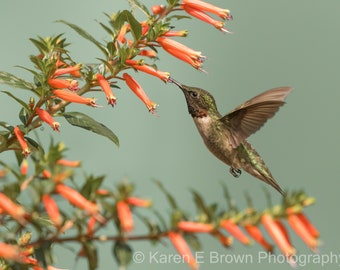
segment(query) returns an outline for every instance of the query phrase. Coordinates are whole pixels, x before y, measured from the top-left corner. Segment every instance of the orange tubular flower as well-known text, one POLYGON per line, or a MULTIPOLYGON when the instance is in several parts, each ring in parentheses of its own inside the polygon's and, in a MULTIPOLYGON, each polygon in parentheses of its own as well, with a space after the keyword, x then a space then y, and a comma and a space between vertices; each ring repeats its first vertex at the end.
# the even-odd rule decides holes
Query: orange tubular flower
POLYGON ((180 233, 173 231, 169 231, 168 233, 168 237, 177 251, 180 256, 182 256, 183 260, 189 265, 191 269, 198 269, 198 264, 195 259, 187 243, 180 233))
POLYGON ((308 229, 298 216, 297 214, 289 214, 287 219, 289 224, 291 227, 295 232, 306 244, 309 248, 315 252, 317 251, 318 242, 316 238, 312 235, 308 229))
POLYGON ((150 207, 152 204, 151 200, 142 199, 137 197, 129 197, 124 200, 130 205, 138 207, 150 207))
POLYGON ((41 120, 45 122, 52 127, 52 129, 59 132, 59 130, 60 124, 53 119, 53 118, 47 111, 37 107, 36 106, 35 111, 38 115, 41 120))
POLYGON ((164 36, 169 37, 174 37, 172 36, 181 37, 186 37, 188 35, 188 31, 187 30, 184 30, 180 31, 167 31, 164 35, 164 36))
POLYGON ((308 230, 311 235, 316 238, 318 238, 320 234, 319 232, 314 226, 308 219, 304 213, 300 212, 301 213, 296 213, 296 215, 301 221, 308 230))
POLYGON ((46 210, 47 213, 51 221, 54 225, 55 227, 60 228, 60 227, 62 224, 62 218, 60 214, 59 208, 55 201, 50 195, 46 194, 45 193, 42 197, 42 201, 46 210))
POLYGON ((74 66, 70 66, 65 68, 60 68, 56 70, 52 77, 55 77, 67 74, 69 74, 75 77, 81 77, 80 68, 81 70, 81 64, 78 64, 74 66))
POLYGON ((49 170, 45 169, 44 169, 41 174, 41 175, 43 179, 47 179, 51 178, 52 174, 49 170))
POLYGON ((81 165, 81 161, 76 161, 78 160, 73 161, 64 159, 60 159, 58 160, 57 160, 56 164, 59 165, 65 166, 68 167, 79 167, 81 165))
POLYGON ((155 113, 155 112, 157 105, 157 104, 151 101, 142 88, 136 80, 128 74, 124 72, 123 77, 124 79, 129 88, 136 94, 138 98, 142 100, 142 102, 146 105, 148 109, 151 113, 155 113))
POLYGON ((28 145, 25 139, 24 140, 24 135, 22 131, 20 130, 18 126, 15 126, 14 129, 14 133, 23 151, 22 153, 25 155, 26 158, 30 153, 30 149, 29 151, 28 145))
POLYGON ((77 90, 79 89, 78 85, 78 81, 76 80, 68 79, 50 78, 52 79, 48 79, 48 83, 52 88, 56 88, 60 89, 65 88, 72 90, 77 90))
POLYGON ((272 253, 273 251, 273 246, 267 242, 265 238, 263 236, 260 230, 257 226, 249 224, 248 224, 244 226, 244 227, 248 234, 257 242, 268 252, 272 253))
POLYGON ((164 37, 159 37, 155 40, 162 46, 163 49, 175 57, 191 65, 195 68, 200 70, 201 68, 202 63, 205 58, 206 57, 202 56, 201 52, 195 51, 192 49, 178 42, 168 38, 164 37))
POLYGON ((221 244, 225 247, 229 247, 231 246, 233 242, 233 238, 228 236, 225 236, 222 232, 218 230, 218 231, 212 233, 212 235, 216 237, 217 236, 219 241, 220 241, 221 244))
POLYGON ((126 64, 131 66, 135 69, 146 73, 159 78, 160 79, 165 82, 167 82, 170 76, 170 73, 157 70, 147 65, 143 64, 138 64, 138 61, 132 60, 126 60, 126 64))
POLYGON ((229 33, 231 32, 227 30, 228 29, 223 28, 224 24, 223 21, 218 21, 210 17, 210 16, 203 12, 203 11, 192 8, 191 7, 186 5, 182 5, 182 8, 189 14, 194 17, 195 17, 200 20, 212 25, 216 28, 224 32, 229 33))
POLYGON ((93 217, 91 217, 88 222, 87 227, 87 231, 86 235, 90 237, 93 237, 94 235, 95 229, 96 219, 93 217))
POLYGON ((27 223, 27 219, 29 216, 29 215, 22 206, 15 203, 4 194, 0 192, 0 209, 1 209, 10 216, 17 221, 23 226, 25 226, 27 223))
POLYGON ((251 243, 250 239, 246 236, 242 230, 237 225, 233 220, 229 219, 225 219, 220 222, 220 226, 243 244, 246 245, 250 245, 251 243))
POLYGON ((193 9, 199 10, 214 14, 225 20, 229 20, 233 18, 232 17, 229 10, 220 8, 211 4, 198 0, 183 0, 183 4, 181 5, 189 6, 193 9))
POLYGON ((81 104, 85 104, 92 107, 98 107, 96 103, 94 98, 86 98, 75 93, 69 91, 67 90, 57 89, 52 91, 54 95, 61 99, 65 100, 65 101, 77 103, 81 104))
POLYGON ((282 230, 282 227, 276 222, 275 221, 271 215, 267 213, 266 213, 262 215, 261 220, 262 223, 269 234, 278 246, 282 252, 286 257, 290 257, 294 255, 296 251, 287 238, 287 232, 282 230))
POLYGON ((0 257, 5 259, 8 260, 16 261, 17 262, 22 263, 24 262, 24 258, 21 254, 19 247, 16 245, 12 245, 0 242, 0 257))
POLYGON ((157 57, 157 53, 153 50, 144 50, 146 49, 142 50, 138 53, 138 55, 143 56, 144 56, 148 57, 153 58, 157 57))
POLYGON ((125 34, 126 36, 127 31, 130 27, 130 25, 128 24, 124 24, 121 28, 119 33, 117 37, 117 40, 121 43, 125 43, 126 41, 125 34))
POLYGON ((109 83, 102 75, 98 73, 97 75, 96 73, 96 77, 99 84, 105 94, 109 105, 114 106, 116 102, 116 98, 113 93, 109 83))
POLYGON ((177 223, 177 228, 182 231, 194 233, 209 233, 213 231, 214 230, 214 226, 211 224, 195 222, 187 221, 181 221, 177 223))
POLYGON ((118 201, 116 206, 117 208, 117 212, 118 218, 120 222, 121 228, 123 231, 127 233, 132 231, 134 227, 134 223, 132 213, 130 208, 128 204, 124 201, 118 201))
POLYGON ((59 185, 56 185, 55 191, 63 197, 72 204, 80 209, 84 210, 88 213, 93 216, 100 222, 104 222, 106 220, 99 214, 99 210, 98 205, 89 201, 78 192, 78 191, 71 188, 67 186, 62 184, 57 184, 59 185))

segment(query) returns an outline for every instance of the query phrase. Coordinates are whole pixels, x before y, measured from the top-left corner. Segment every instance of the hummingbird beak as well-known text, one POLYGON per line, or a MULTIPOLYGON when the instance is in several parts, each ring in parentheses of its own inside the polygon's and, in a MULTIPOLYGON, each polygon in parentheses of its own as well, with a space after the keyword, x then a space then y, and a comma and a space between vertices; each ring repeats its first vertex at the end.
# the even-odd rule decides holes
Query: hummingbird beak
POLYGON ((183 91, 187 90, 186 89, 186 87, 177 81, 170 77, 169 76, 168 82, 174 83, 176 85, 183 91))

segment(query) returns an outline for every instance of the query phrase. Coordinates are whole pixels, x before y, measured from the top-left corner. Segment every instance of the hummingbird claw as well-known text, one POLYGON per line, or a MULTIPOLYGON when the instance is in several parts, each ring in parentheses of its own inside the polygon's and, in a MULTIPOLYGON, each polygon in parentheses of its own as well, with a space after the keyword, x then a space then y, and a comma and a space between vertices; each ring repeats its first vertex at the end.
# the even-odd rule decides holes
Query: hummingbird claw
POLYGON ((237 178, 241 175, 242 171, 239 169, 235 169, 237 168, 230 167, 230 172, 233 176, 237 178))

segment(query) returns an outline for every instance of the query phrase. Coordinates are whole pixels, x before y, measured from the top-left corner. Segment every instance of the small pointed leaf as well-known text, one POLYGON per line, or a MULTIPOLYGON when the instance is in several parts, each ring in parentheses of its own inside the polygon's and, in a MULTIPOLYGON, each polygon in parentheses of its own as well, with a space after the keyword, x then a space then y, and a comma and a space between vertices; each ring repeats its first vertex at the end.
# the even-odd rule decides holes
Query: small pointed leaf
POLYGON ((27 104, 27 103, 13 95, 13 94, 7 91, 0 91, 6 94, 12 98, 16 101, 27 110, 29 110, 29 108, 27 104))
POLYGON ((117 136, 107 127, 101 123, 98 122, 85 114, 78 112, 67 112, 69 113, 64 113, 63 115, 68 122, 72 125, 80 127, 91 131, 98 134, 106 137, 116 144, 118 147, 119 145, 119 141, 117 136))
POLYGON ((33 91, 35 87, 34 86, 34 85, 10 73, 4 72, 5 71, 0 71, 0 83, 15 87, 17 88, 29 90, 33 91))
POLYGON ((63 20, 58 20, 55 22, 59 22, 67 25, 78 33, 79 35, 88 40, 98 47, 104 54, 105 55, 107 56, 107 52, 103 45, 99 42, 91 35, 83 29, 76 25, 63 20))
POLYGON ((113 248, 113 253, 115 258, 117 262, 120 267, 124 267, 128 265, 131 262, 132 258, 132 249, 126 242, 120 241, 116 241, 113 248))
POLYGON ((150 17, 150 14, 148 8, 142 3, 138 0, 128 0, 128 1, 132 8, 136 7, 140 9, 147 17, 150 17))

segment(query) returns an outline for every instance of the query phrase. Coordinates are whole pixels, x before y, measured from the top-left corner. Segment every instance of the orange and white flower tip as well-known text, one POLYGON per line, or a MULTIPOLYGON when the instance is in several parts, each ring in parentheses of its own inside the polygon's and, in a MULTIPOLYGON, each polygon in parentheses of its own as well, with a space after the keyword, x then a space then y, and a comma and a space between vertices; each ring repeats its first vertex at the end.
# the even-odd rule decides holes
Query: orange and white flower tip
POLYGON ((113 93, 109 83, 105 78, 105 77, 98 73, 97 75, 96 73, 96 77, 99 84, 105 94, 109 105, 110 105, 113 107, 116 103, 117 98, 115 96, 113 93))
POLYGON ((63 100, 76 103, 83 104, 93 107, 98 107, 98 106, 95 101, 95 98, 87 98, 79 95, 70 91, 61 89, 57 89, 52 91, 55 96, 63 100))
POLYGON ((119 219, 122 231, 127 233, 132 231, 134 227, 134 223, 131 210, 127 202, 123 201, 118 201, 116 206, 118 219, 119 219))
POLYGON ((188 35, 188 31, 186 30, 183 30, 179 31, 166 31, 168 32, 164 33, 164 36, 169 37, 186 37, 188 35))
POLYGON ((22 152, 25 156, 25 157, 29 156, 30 152, 30 150, 26 141, 24 137, 24 133, 20 130, 18 126, 15 126, 14 129, 14 133, 18 141, 21 148, 22 148, 22 152))
POLYGON ((155 5, 151 7, 152 12, 153 14, 157 14, 157 15, 161 14, 165 11, 166 7, 163 5, 155 5))
POLYGON ((28 162, 26 158, 24 159, 23 159, 21 164, 20 167, 20 173, 23 175, 27 175, 28 169, 28 162))
POLYGON ((133 77, 126 73, 124 73, 123 76, 124 79, 129 88, 133 91, 136 95, 147 107, 149 111, 150 112, 154 114, 155 112, 156 114, 156 109, 158 105, 149 99, 149 98, 144 91, 140 85, 133 77))
POLYGON ((177 251, 178 253, 183 259, 190 267, 193 270, 197 270, 199 266, 194 257, 187 243, 181 234, 177 232, 173 231, 169 231, 168 233, 168 237, 171 242, 177 251))
POLYGON ((54 119, 47 111, 37 107, 36 106, 35 111, 40 119, 52 127, 52 129, 58 132, 59 132, 59 129, 60 125, 58 121, 57 123, 54 119))

